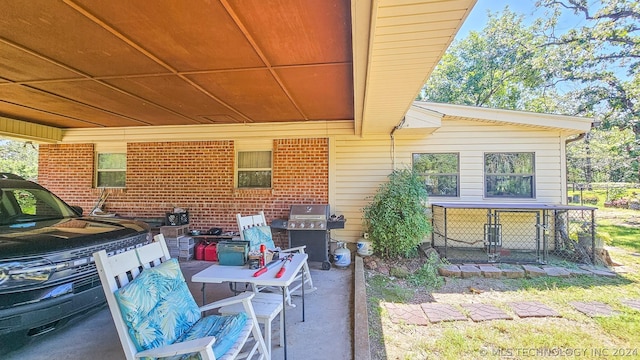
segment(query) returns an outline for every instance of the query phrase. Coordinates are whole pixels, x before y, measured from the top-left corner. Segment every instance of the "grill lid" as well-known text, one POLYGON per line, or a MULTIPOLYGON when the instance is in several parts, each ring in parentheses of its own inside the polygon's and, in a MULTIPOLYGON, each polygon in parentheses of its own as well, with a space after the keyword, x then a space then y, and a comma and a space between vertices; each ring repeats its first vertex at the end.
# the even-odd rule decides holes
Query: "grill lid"
POLYGON ((287 229, 293 230, 297 229, 302 230, 326 230, 327 220, 329 216, 329 204, 305 204, 301 205, 291 205, 287 229))
POLYGON ((318 220, 327 220, 329 212, 329 205, 323 204, 308 204, 306 205, 291 205, 290 213, 289 218, 291 220, 301 219, 318 220))

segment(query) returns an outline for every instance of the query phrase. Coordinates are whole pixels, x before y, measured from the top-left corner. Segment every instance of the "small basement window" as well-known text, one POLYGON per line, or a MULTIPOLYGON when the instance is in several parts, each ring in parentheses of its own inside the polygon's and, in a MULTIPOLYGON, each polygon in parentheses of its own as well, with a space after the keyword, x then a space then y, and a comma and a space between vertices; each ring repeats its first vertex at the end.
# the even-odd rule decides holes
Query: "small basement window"
POLYGON ((238 151, 237 156, 237 188, 270 188, 272 183, 272 151, 238 151))
POLYGON ((126 184, 126 153, 98 153, 96 159, 96 187, 101 188, 123 188, 126 184))

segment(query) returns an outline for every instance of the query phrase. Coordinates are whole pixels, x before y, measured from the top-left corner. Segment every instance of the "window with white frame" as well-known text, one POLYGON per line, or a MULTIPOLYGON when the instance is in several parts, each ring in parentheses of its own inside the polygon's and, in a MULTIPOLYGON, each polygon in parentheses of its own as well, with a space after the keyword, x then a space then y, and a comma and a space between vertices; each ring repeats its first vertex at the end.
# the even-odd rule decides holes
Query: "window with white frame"
POLYGON ((98 153, 96 157, 96 187, 101 188, 123 188, 126 184, 126 153, 98 153))
POLYGON ((237 188, 270 188, 272 183, 272 152, 268 150, 266 151, 263 150, 259 151, 237 151, 237 188))
POLYGON ((503 153, 485 153, 484 157, 485 161, 484 169, 485 175, 485 197, 492 198, 535 198, 535 154, 530 152, 505 152, 503 153))
POLYGON ((413 153, 413 168, 423 176, 427 192, 430 196, 439 197, 455 197, 459 196, 459 153, 413 153))

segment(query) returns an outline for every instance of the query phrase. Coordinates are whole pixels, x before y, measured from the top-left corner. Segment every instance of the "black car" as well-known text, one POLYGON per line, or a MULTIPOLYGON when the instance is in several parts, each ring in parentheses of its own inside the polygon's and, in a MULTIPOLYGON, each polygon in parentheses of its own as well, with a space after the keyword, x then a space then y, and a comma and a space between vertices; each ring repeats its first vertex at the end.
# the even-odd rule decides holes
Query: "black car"
POLYGON ((56 329, 67 323, 69 319, 84 314, 106 303, 92 254, 104 248, 108 253, 118 253, 148 243, 151 239, 150 228, 146 223, 132 220, 100 217, 83 217, 81 208, 70 206, 40 185, 11 174, 0 173, 0 354, 24 344, 29 339, 56 329))

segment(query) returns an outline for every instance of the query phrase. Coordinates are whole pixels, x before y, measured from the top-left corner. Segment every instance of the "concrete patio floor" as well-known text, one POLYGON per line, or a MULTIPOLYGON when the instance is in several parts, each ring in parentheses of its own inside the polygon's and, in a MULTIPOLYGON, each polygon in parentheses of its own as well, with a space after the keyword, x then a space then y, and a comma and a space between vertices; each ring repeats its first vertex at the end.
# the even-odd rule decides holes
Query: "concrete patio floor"
MULTIPOLYGON (((293 302, 297 307, 287 307, 286 315, 288 359, 322 360, 329 359, 353 359, 353 305, 354 264, 345 269, 332 267, 329 271, 321 270, 321 263, 310 262, 310 266, 314 285, 318 290, 305 295, 305 322, 302 322, 302 298, 294 295, 293 302)), ((95 313, 80 319, 57 331, 44 335, 21 348, 0 356, 8 360, 27 359, 32 360, 81 359, 108 360, 125 359, 108 307, 104 307, 95 313)), ((227 297, 232 295, 227 284, 208 284, 206 288, 207 302, 227 297)), ((207 262, 194 260, 180 263, 185 277, 189 280, 192 275, 211 264, 207 262)), ((278 345, 278 320, 274 324, 272 359, 284 359, 284 349, 278 345)), ((202 301, 201 284, 190 283, 189 287, 199 305, 202 301)))

